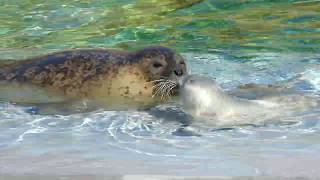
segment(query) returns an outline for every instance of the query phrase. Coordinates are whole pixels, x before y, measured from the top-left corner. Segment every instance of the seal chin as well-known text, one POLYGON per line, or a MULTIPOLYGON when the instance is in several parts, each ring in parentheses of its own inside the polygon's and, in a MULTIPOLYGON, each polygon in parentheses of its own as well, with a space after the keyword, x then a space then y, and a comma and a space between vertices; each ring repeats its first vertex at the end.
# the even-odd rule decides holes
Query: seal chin
POLYGON ((186 81, 191 75, 186 74, 186 75, 179 77, 177 83, 178 81, 178 85, 182 87, 186 81))
POLYGON ((174 96, 180 95, 179 94, 180 85, 178 84, 171 90, 171 94, 174 96))
POLYGON ((175 76, 169 79, 172 81, 177 85, 171 90, 172 95, 179 95, 180 93, 180 89, 183 85, 186 80, 189 76, 190 75, 186 74, 182 76, 175 76))

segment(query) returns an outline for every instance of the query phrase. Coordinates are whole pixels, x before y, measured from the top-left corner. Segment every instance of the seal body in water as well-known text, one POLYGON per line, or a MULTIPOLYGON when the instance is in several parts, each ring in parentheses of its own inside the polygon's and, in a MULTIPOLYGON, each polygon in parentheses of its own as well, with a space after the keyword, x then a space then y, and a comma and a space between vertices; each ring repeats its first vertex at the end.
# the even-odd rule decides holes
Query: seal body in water
POLYGON ((186 75, 180 82, 180 96, 182 103, 182 105, 186 112, 197 118, 200 118, 208 120, 214 124, 218 125, 233 124, 242 124, 258 122, 271 119, 277 117, 281 117, 295 113, 304 111, 310 108, 316 107, 318 104, 318 100, 304 95, 296 94, 264 97, 263 99, 250 100, 233 96, 224 91, 215 81, 207 77, 195 75, 186 75))
POLYGON ((10 64, 0 66, 0 92, 3 99, 6 95, 6 100, 13 102, 21 102, 25 103, 37 101, 41 101, 39 97, 44 97, 53 101, 59 101, 67 99, 77 100, 80 99, 87 99, 111 107, 149 106, 161 101, 176 89, 178 78, 186 73, 186 66, 183 58, 172 50, 168 48, 159 46, 149 47, 133 52, 105 49, 78 49, 59 52, 43 56, 36 57, 10 64), (27 91, 32 95, 27 95, 27 91))

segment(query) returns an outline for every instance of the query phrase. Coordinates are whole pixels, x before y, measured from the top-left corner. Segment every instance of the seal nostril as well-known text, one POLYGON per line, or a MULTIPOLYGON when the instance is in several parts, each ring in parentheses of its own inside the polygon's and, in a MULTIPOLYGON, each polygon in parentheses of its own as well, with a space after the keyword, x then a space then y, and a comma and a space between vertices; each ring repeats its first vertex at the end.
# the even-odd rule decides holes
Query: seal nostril
POLYGON ((178 76, 182 76, 183 75, 183 71, 181 70, 174 70, 174 73, 178 76))

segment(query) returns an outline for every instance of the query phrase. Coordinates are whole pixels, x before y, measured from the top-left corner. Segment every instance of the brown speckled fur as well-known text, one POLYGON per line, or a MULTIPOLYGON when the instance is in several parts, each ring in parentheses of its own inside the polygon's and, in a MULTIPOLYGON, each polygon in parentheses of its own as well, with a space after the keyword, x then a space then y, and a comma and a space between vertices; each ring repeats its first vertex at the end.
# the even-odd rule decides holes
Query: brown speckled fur
POLYGON ((74 98, 92 98, 98 100, 106 101, 110 97, 130 98, 135 100, 136 96, 151 98, 152 94, 152 83, 146 83, 149 81, 165 77, 169 78, 173 74, 173 70, 179 66, 178 60, 183 61, 181 57, 168 48, 160 47, 149 47, 136 52, 132 52, 104 49, 83 49, 58 52, 44 56, 36 57, 0 68, 0 80, 11 81, 31 84, 74 98), (152 75, 146 67, 148 64, 147 59, 160 56, 166 59, 168 66, 165 72, 158 76, 152 75))

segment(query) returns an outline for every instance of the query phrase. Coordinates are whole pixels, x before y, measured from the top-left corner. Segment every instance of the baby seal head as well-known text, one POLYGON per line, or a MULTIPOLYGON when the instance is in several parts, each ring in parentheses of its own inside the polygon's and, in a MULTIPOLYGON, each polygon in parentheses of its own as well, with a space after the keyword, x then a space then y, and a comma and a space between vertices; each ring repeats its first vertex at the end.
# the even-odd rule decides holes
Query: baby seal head
POLYGON ((139 51, 134 54, 134 58, 142 62, 142 66, 143 70, 148 76, 150 82, 154 83, 154 96, 161 96, 161 98, 166 98, 171 97, 169 96, 178 92, 179 85, 178 80, 187 73, 186 65, 184 59, 180 55, 176 53, 172 50, 168 48, 160 46, 154 46, 152 47, 145 48, 139 51))
POLYGON ((180 92, 182 104, 185 110, 191 112, 192 114, 196 113, 197 114, 200 112, 206 111, 210 108, 213 108, 214 102, 219 102, 219 100, 222 95, 222 91, 217 83, 213 80, 209 78, 201 76, 195 75, 187 75, 179 82, 180 86, 180 92))

